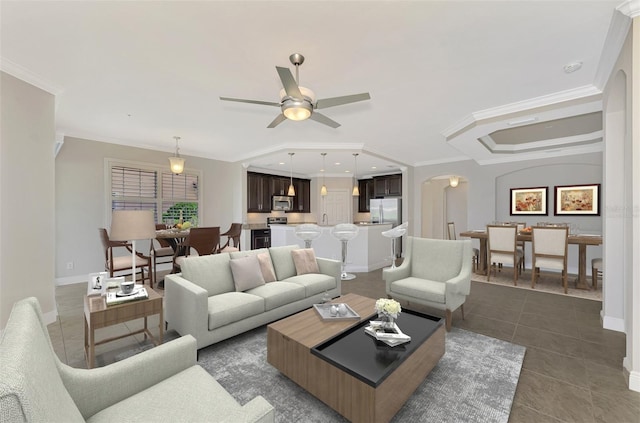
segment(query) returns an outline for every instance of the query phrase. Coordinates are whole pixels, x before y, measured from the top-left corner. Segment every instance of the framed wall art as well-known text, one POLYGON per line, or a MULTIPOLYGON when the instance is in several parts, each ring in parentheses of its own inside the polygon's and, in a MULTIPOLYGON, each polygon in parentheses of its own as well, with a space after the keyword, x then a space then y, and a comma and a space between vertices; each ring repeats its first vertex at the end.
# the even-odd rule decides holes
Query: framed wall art
POLYGON ((548 215, 548 210, 547 205, 548 187, 535 187, 531 188, 511 188, 510 215, 548 215))
POLYGON ((555 206, 554 215, 583 215, 600 216, 599 197, 600 184, 591 184, 589 185, 577 185, 555 186, 555 193, 554 200, 555 206))

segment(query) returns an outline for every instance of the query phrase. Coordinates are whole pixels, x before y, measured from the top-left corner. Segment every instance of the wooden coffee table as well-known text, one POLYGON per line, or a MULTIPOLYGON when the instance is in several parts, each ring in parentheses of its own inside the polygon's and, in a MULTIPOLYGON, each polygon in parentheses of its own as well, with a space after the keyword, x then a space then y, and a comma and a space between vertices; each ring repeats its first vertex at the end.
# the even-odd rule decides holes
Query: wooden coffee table
POLYGON ((137 300, 109 306, 106 305, 105 296, 84 296, 84 346, 88 369, 95 367, 95 346, 140 333, 143 333, 151 339, 155 345, 161 345, 163 338, 163 297, 151 288, 146 287, 149 299, 137 300), (144 325, 143 329, 95 342, 95 330, 132 320, 144 317, 144 325), (159 313, 159 334, 157 338, 152 335, 147 326, 147 317, 159 313))
POLYGON ((332 301, 336 303, 346 303, 361 316, 360 320, 326 321, 312 308, 268 325, 267 334, 267 361, 285 375, 352 422, 389 422, 422 382, 444 354, 445 331, 442 319, 411 313, 410 319, 425 319, 425 325, 432 326, 428 336, 416 332, 415 336, 402 325, 402 313, 397 322, 403 331, 412 336, 411 345, 406 344, 406 351, 389 349, 377 350, 375 340, 364 333, 360 327, 374 317, 375 300, 353 294, 348 294, 332 301), (350 359, 379 354, 387 354, 401 356, 390 367, 383 363, 382 367, 387 366, 385 373, 372 378, 352 367, 323 356, 323 349, 326 345, 342 341, 348 337, 350 342, 358 342, 357 356, 350 359))

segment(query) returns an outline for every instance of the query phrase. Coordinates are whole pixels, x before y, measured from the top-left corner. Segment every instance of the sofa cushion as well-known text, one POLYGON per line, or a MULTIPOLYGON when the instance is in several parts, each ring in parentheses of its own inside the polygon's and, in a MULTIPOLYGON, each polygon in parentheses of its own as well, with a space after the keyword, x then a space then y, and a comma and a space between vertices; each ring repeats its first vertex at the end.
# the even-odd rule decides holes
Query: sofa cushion
POLYGON ((336 287, 336 281, 335 277, 324 274, 315 273, 313 274, 308 274, 297 276, 293 276, 283 281, 285 282, 289 282, 304 286, 306 298, 326 291, 336 287))
POLYGON ((291 246, 271 247, 269 249, 277 280, 282 281, 288 278, 296 275, 296 271, 294 262, 291 253, 294 249, 299 249, 300 247, 296 245, 289 245, 291 246))
POLYGON ((208 297, 208 328, 211 330, 227 325, 264 312, 265 310, 265 302, 263 298, 258 296, 242 292, 228 292, 217 295, 208 297))
POLYGON ((104 422, 109 423, 127 421, 172 422, 187 421, 211 421, 215 416, 222 417, 243 410, 239 403, 213 378, 201 366, 193 366, 151 387, 99 412, 86 421, 91 423, 104 422), (196 407, 183 408, 188 404, 199 404, 196 407))
POLYGON ((222 293, 235 291, 235 287, 233 277, 229 263, 230 257, 228 253, 215 254, 195 257, 191 257, 183 262, 181 266, 182 273, 182 277, 201 287, 207 291, 209 296, 213 296, 222 293))
POLYGON ((299 249, 291 251, 292 256, 296 270, 297 275, 302 275, 310 273, 319 273, 318 263, 317 263, 314 250, 311 248, 306 248, 304 249, 299 249))
POLYGON ((443 304, 445 303, 445 296, 446 284, 442 282, 438 282, 414 277, 407 277, 409 278, 402 279, 392 282, 390 287, 391 293, 397 293, 402 295, 443 304))
POLYGON ((247 291, 247 293, 264 298, 265 304, 265 310, 268 311, 293 302, 305 299, 305 287, 295 283, 287 282, 275 281, 247 291))
POLYGON ((230 260, 230 265, 232 272, 236 291, 245 291, 265 284, 265 283, 257 256, 253 255, 230 260))

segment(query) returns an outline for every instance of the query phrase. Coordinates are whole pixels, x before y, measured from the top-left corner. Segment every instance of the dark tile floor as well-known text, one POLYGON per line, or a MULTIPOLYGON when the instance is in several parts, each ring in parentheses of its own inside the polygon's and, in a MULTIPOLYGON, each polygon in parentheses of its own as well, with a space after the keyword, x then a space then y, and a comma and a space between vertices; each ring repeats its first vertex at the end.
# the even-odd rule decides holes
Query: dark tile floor
MULTIPOLYGON (((454 326, 526 346, 527 350, 510 417, 510 422, 591 422, 640 423, 640 393, 628 390, 622 367, 622 360, 625 354, 625 334, 602 329, 599 317, 601 302, 478 282, 472 282, 471 294, 464 305, 465 320, 459 310, 454 313, 454 326)), ((86 284, 59 286, 56 291, 59 319, 48 327, 54 347, 63 361, 75 367, 86 368, 83 350, 82 298, 86 291, 86 284)), ((384 282, 379 271, 358 274, 355 280, 342 282, 342 293, 352 292, 374 298, 385 297, 384 282)), ((98 365, 104 365, 113 360, 115 352, 126 350, 145 341, 140 334, 97 347, 98 365)), ((102 329, 98 333, 100 338, 138 329, 141 322, 133 322, 102 329)), ((149 324, 154 328, 158 323, 151 318, 149 324)))

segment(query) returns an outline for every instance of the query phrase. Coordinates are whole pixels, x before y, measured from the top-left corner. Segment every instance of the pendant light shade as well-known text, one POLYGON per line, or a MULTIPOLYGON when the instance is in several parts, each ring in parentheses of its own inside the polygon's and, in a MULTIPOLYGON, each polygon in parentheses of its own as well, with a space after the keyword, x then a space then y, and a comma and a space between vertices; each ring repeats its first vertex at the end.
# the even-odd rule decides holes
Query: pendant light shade
POLYGON ((294 186, 292 182, 292 158, 295 153, 288 153, 290 157, 290 184, 288 190, 288 196, 295 196, 295 190, 294 186))
POLYGON ((176 153, 174 157, 169 157, 170 165, 171 172, 175 174, 181 174, 184 170, 184 166, 185 160, 179 156, 179 149, 178 142, 181 138, 177 136, 173 136, 176 141, 176 153))
POLYGON ((360 195, 359 190, 357 175, 357 159, 358 153, 353 153, 355 165, 354 176, 354 184, 352 192, 352 196, 358 196, 360 195))
POLYGON ((326 171, 325 162, 325 157, 327 153, 321 153, 321 154, 323 158, 323 166, 322 170, 323 174, 322 181, 322 186, 320 192, 321 196, 326 196, 328 192, 325 183, 325 175, 326 171))
POLYGON ((451 188, 452 187, 457 187, 459 183, 459 177, 457 176, 450 176, 449 180, 451 188))

